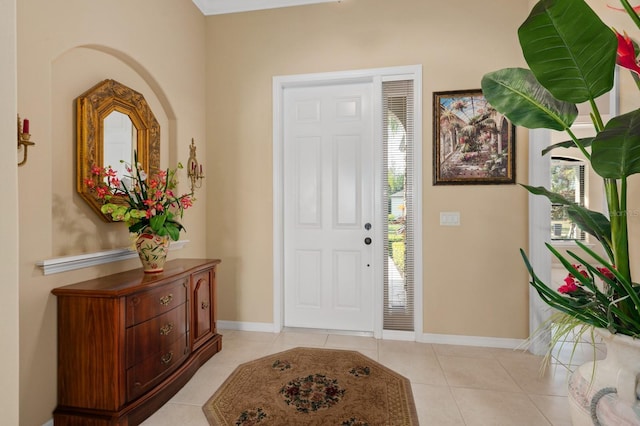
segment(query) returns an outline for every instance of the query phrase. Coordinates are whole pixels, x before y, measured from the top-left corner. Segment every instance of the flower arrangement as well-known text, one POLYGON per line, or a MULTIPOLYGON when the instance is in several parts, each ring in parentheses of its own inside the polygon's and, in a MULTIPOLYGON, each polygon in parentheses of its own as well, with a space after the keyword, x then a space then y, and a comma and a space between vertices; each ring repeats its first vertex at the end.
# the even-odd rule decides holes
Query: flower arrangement
POLYGON ((177 219, 182 217, 184 211, 193 205, 193 193, 177 195, 173 192, 177 185, 177 169, 182 169, 180 162, 176 169, 160 170, 156 176, 148 177, 141 165, 137 160, 137 153, 134 153, 135 167, 121 160, 125 165, 128 174, 120 178, 111 166, 105 167, 94 166, 91 171, 92 176, 86 180, 87 186, 96 192, 97 196, 105 202, 101 209, 104 214, 111 215, 112 220, 125 222, 131 233, 139 234, 145 232, 152 233, 162 237, 169 236, 173 241, 178 241, 180 231, 185 229, 177 219), (118 203, 114 197, 124 200, 124 204, 118 203))
MULTIPOLYGON (((543 151, 543 155, 554 149, 565 147, 577 147, 604 182, 609 215, 587 209, 542 187, 523 186, 533 194, 545 196, 552 202, 565 205, 571 218, 583 230, 597 239, 603 247, 604 257, 577 241, 581 254, 571 251, 564 255, 547 243, 548 248, 569 273, 563 285, 555 289, 541 281, 535 273, 525 252, 520 251, 531 277, 531 283, 544 302, 563 314, 568 324, 608 329, 612 333, 640 337, 640 285, 632 280, 629 258, 628 210, 627 205, 628 177, 640 172, 640 109, 617 116, 604 123, 594 99, 612 90, 616 65, 629 69, 636 84, 640 88, 638 48, 626 33, 620 34, 606 25, 584 0, 542 0, 536 4, 518 31, 519 41, 526 61, 530 68, 508 68, 486 74, 482 80, 483 94, 492 105, 515 124, 532 129, 544 128, 567 132, 570 140, 549 147, 543 151), (596 133, 594 137, 578 139, 570 128, 578 114, 576 105, 586 102, 592 107, 591 117, 596 133)), ((622 9, 640 29, 640 17, 627 0, 620 0, 622 9)))

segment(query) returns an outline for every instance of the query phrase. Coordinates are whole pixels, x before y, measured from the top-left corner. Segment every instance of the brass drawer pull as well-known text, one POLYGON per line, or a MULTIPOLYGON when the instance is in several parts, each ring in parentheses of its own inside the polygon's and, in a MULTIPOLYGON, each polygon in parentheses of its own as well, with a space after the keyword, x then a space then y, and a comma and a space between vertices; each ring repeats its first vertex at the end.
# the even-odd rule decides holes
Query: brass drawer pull
POLYGON ((169 352, 161 357, 161 362, 164 364, 169 364, 172 360, 173 356, 173 352, 169 352))
POLYGON ((170 334, 174 327, 174 324, 172 323, 168 323, 160 328, 160 335, 161 335, 165 336, 170 334))
POLYGON ((203 309, 207 309, 209 307, 209 303, 207 302, 202 302, 201 307, 203 309))
POLYGON ((164 306, 165 306, 169 305, 173 298, 173 296, 171 293, 166 296, 161 297, 160 300, 160 304, 164 306))

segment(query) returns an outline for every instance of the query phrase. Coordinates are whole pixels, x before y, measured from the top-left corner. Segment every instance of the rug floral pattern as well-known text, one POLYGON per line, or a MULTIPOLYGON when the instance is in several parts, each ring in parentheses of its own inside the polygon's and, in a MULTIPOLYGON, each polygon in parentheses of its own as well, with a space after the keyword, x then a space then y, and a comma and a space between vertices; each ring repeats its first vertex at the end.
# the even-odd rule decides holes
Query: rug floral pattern
POLYGON ((205 404, 203 410, 211 426, 294 425, 320 425, 369 426, 380 425, 403 426, 418 425, 417 416, 409 380, 356 351, 307 348, 295 348, 240 365, 205 404))

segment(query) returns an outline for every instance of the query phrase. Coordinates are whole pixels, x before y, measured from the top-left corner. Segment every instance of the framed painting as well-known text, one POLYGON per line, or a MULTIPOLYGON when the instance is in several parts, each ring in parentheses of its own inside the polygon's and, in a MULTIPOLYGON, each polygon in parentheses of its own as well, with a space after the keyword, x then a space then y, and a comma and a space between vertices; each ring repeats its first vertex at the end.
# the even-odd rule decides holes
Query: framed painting
POLYGON ((433 148, 433 185, 496 184, 515 184, 515 126, 504 116, 498 112, 487 102, 480 89, 433 92, 434 129, 433 148))

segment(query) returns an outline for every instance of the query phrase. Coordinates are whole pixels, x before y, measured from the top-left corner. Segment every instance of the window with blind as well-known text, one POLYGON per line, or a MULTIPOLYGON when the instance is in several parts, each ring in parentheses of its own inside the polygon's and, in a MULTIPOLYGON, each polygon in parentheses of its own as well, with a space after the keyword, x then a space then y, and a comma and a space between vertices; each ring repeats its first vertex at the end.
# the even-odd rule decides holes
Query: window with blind
POLYGON ((384 239, 384 297, 383 328, 387 330, 414 331, 414 234, 415 210, 412 203, 415 184, 413 174, 414 130, 414 107, 413 80, 401 80, 382 82, 383 110, 383 189, 383 213, 387 223, 384 239))
MULTIPOLYGON (((582 160, 569 157, 561 157, 555 156, 551 158, 551 165, 550 169, 551 177, 551 191, 559 194, 569 201, 585 206, 585 195, 586 191, 585 178, 586 162, 582 160)), ((569 216, 565 206, 561 204, 552 203, 551 208, 551 238, 554 241, 573 240, 585 241, 585 234, 569 216)))

